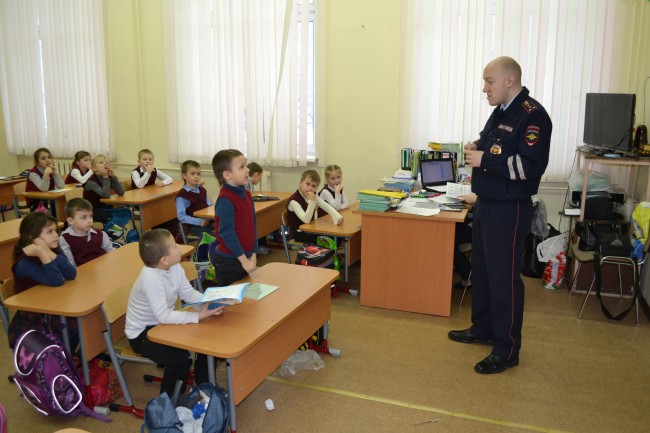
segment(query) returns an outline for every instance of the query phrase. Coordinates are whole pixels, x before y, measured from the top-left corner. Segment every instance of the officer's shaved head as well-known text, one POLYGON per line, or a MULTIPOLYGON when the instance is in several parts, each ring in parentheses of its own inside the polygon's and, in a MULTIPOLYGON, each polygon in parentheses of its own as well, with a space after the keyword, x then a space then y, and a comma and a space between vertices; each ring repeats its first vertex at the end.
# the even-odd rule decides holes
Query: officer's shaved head
POLYGON ((507 56, 503 56, 497 58, 490 62, 487 66, 495 66, 499 67, 504 76, 512 76, 514 84, 516 85, 521 83, 521 79, 522 73, 520 65, 512 58, 507 56))

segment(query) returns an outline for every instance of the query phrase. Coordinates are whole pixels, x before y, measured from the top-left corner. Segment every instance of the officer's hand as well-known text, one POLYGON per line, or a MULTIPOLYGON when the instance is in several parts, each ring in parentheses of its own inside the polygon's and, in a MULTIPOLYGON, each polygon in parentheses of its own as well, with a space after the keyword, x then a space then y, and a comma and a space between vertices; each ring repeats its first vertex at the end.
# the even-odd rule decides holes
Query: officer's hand
POLYGON ((471 150, 466 150, 465 153, 465 161, 466 165, 468 165, 474 168, 475 167, 480 167, 482 158, 484 152, 483 151, 471 150))
POLYGON ((472 142, 467 142, 464 146, 464 150, 476 150, 476 147, 477 149, 476 143, 472 142))

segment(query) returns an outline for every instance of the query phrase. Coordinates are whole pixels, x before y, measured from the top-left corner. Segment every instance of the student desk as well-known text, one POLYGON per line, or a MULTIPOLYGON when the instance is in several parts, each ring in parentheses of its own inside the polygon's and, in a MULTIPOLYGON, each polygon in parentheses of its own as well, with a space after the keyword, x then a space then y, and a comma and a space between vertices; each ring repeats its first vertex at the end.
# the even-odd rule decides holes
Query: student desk
POLYGON ((23 196, 31 199, 42 200, 46 200, 54 203, 56 217, 59 222, 65 223, 66 221, 65 211, 66 195, 65 196, 66 191, 76 188, 76 185, 66 185, 64 188, 47 191, 32 191, 21 194, 23 196))
POLYGON ((453 267, 453 253, 456 224, 464 222, 467 212, 467 208, 459 212, 442 212, 430 217, 393 212, 354 211, 362 215, 363 233, 361 259, 361 305, 443 316, 450 316, 453 267))
POLYGON ((342 238, 344 242, 344 253, 345 257, 344 270, 345 284, 344 291, 356 295, 356 290, 350 291, 348 285, 349 280, 348 275, 349 265, 355 263, 360 259, 361 251, 361 225, 362 219, 361 215, 353 212, 358 207, 358 203, 354 203, 349 208, 338 212, 343 216, 343 223, 334 226, 331 216, 325 215, 307 224, 303 224, 299 227, 301 231, 305 232, 330 236, 337 238, 342 238))
POLYGON ((26 178, 21 176, 20 178, 4 179, 0 181, 0 206, 13 205, 14 191, 13 186, 17 183, 25 182, 26 178))
MULTIPOLYGON (((289 198, 293 193, 281 192, 256 192, 252 195, 258 195, 258 194, 278 197, 278 200, 259 202, 254 202, 257 224, 256 226, 258 238, 261 238, 280 228, 281 216, 285 209, 289 198)), ((213 220, 215 216, 214 210, 214 206, 210 206, 201 210, 194 212, 193 216, 200 218, 213 220)))
MULTIPOLYGON (((106 349, 102 333, 105 323, 100 308, 106 297, 114 290, 124 285, 134 283, 144 265, 139 256, 138 243, 131 243, 126 245, 78 267, 76 279, 65 282, 64 286, 56 287, 39 285, 11 297, 5 301, 6 308, 61 316, 62 322, 67 322, 67 317, 76 317, 79 322, 79 333, 82 365, 86 384, 90 384, 88 361, 106 349)), ((185 245, 180 245, 183 256, 192 251, 193 247, 185 245)), ((117 321, 114 326, 124 326, 124 321, 117 321)), ((67 340, 65 333, 63 340, 67 340)), ((65 341, 68 347, 70 342, 65 341)))
MULTIPOLYGON (((22 219, 20 218, 1 223, 0 224, 0 282, 12 277, 12 270, 11 270, 13 263, 12 255, 15 244, 19 237, 19 229, 22 219)), ((63 223, 58 222, 58 228, 63 227, 63 223)))
POLYGON ((138 188, 125 191, 124 195, 120 197, 113 197, 105 199, 101 199, 102 202, 114 206, 127 206, 139 209, 140 231, 141 236, 145 231, 153 227, 174 219, 177 215, 175 204, 176 197, 183 185, 183 181, 175 181, 171 184, 160 187, 152 185, 144 188, 138 188))
POLYGON ((243 303, 228 307, 224 314, 194 324, 174 325, 159 325, 149 331, 148 336, 152 341, 208 355, 210 380, 215 385, 213 357, 226 358, 228 390, 232 432, 236 431, 236 406, 248 395, 316 330, 330 319, 330 284, 339 277, 335 270, 301 266, 275 262, 267 264, 240 281, 266 283, 280 288, 259 301, 244 299, 243 303))

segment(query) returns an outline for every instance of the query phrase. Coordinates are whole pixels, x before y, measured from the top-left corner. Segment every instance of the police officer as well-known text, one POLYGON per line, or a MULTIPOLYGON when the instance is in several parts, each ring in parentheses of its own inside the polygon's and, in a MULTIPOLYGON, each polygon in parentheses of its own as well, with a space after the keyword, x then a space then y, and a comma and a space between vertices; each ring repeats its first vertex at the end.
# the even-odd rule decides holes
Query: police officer
POLYGON ((490 106, 496 107, 476 142, 465 144, 465 161, 472 169, 472 190, 478 197, 474 214, 472 240, 472 326, 464 330, 451 330, 448 335, 450 339, 463 343, 493 345, 491 354, 475 365, 475 371, 482 374, 500 373, 519 364, 524 301, 524 286, 521 275, 524 240, 530 230, 532 217, 532 205, 531 196, 537 193, 539 184, 548 162, 552 122, 541 104, 529 96, 529 92, 521 83, 521 68, 515 60, 509 57, 500 57, 488 63, 483 72, 484 88, 490 106))

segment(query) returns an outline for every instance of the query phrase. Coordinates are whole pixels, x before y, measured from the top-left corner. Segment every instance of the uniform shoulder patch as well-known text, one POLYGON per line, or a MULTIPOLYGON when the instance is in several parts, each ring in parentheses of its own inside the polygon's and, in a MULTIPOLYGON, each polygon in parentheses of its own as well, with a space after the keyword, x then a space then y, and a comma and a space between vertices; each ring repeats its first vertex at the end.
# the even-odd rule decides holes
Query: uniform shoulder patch
POLYGON ((534 145, 538 142, 540 134, 540 128, 537 126, 533 125, 529 125, 526 129, 525 138, 526 143, 530 146, 534 145))
POLYGON ((522 104, 522 108, 528 113, 530 113, 538 109, 537 105, 536 105, 530 100, 525 100, 522 104))

